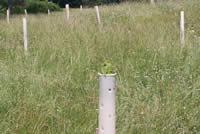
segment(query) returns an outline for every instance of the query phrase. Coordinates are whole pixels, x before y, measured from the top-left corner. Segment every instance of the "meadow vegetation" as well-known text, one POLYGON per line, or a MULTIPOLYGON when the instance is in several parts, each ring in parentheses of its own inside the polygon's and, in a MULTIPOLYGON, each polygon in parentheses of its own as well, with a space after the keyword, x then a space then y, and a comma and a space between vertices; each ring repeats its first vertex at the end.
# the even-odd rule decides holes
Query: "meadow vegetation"
POLYGON ((61 134, 94 134, 97 126, 98 108, 98 73, 102 63, 106 60, 110 60, 115 67, 117 74, 117 110, 116 108, 117 116, 116 126, 117 134, 189 134, 200 133, 200 42, 198 38, 200 35, 200 0, 176 0, 178 1, 159 2, 154 6, 147 3, 125 3, 99 7, 102 24, 99 28, 97 23, 95 10, 91 8, 81 10, 79 9, 70 9, 70 20, 66 19, 65 12, 55 12, 48 16, 47 14, 28 15, 27 19, 28 23, 28 56, 24 56, 22 21, 22 15, 17 15, 11 16, 9 25, 4 18, 0 19, 0 132, 7 134, 11 133, 22 134, 30 133, 38 134, 42 133, 61 134), (185 44, 180 44, 180 11, 185 10, 185 44))

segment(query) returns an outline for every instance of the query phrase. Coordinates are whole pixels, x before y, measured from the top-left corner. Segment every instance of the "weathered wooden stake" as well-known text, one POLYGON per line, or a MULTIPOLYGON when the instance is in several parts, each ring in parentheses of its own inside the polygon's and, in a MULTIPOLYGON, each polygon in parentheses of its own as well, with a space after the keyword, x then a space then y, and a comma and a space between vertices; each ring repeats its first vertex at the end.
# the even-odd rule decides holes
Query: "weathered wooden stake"
POLYGON ((67 4, 65 5, 66 11, 66 16, 68 20, 69 18, 69 4, 67 4))
POLYGON ((180 38, 181 44, 184 44, 184 11, 181 11, 180 16, 181 14, 180 25, 180 38))
POLYGON ((7 22, 9 25, 10 21, 10 10, 7 10, 7 22))
POLYGON ((29 55, 28 54, 28 46, 27 33, 27 23, 26 18, 23 18, 23 26, 24 40, 24 46, 25 56, 29 55))
POLYGON ((115 81, 116 74, 100 74, 99 72, 99 123, 98 134, 115 134, 115 103, 116 85, 116 79, 115 81))
POLYGON ((99 13, 99 9, 98 6, 95 6, 97 18, 98 23, 100 26, 101 22, 99 13))

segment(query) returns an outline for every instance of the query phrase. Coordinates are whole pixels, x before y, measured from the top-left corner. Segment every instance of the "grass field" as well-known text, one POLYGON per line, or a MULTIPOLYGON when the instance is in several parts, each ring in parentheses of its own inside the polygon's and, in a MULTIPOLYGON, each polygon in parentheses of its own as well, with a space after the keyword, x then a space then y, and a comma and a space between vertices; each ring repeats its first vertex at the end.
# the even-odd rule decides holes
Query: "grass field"
POLYGON ((60 12, 54 13, 49 16, 45 14, 30 15, 27 17, 28 25, 28 56, 24 56, 22 21, 23 16, 17 15, 12 16, 9 26, 4 18, 0 20, 0 133, 5 134, 39 134, 43 133, 60 134, 94 134, 97 127, 98 107, 98 72, 102 63, 106 60, 110 60, 116 69, 117 75, 117 124, 116 128, 117 134, 195 134, 200 133, 200 41, 196 38, 200 36, 200 0, 176 0, 178 1, 161 2, 153 6, 146 3, 123 3, 119 5, 112 5, 99 7, 102 25, 99 29, 97 23, 95 9, 83 9, 82 13, 79 9, 70 9, 70 20, 66 20, 64 12, 60 12), (180 45, 180 11, 185 10, 185 45, 180 45))

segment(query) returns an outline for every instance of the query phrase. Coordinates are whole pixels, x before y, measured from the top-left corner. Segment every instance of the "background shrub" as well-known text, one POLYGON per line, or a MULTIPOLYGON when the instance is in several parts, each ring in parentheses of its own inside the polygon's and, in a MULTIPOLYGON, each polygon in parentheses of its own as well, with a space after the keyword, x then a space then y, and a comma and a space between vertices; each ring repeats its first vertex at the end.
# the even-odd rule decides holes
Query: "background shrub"
MULTIPOLYGON (((16 0, 11 3, 11 13, 13 14, 24 13, 24 9, 27 9, 27 12, 30 13, 38 13, 43 12, 43 13, 47 12, 48 8, 49 9, 52 11, 59 11, 60 9, 60 7, 56 4, 52 2, 48 2, 47 0, 25 0, 27 1, 21 0, 16 0)), ((8 7, 8 1, 6 0, 0 0, 0 13, 4 13, 4 15, 8 7)))
POLYGON ((39 1, 31 1, 27 4, 26 8, 28 12, 32 13, 36 13, 43 12, 43 13, 47 12, 48 8, 49 9, 52 11, 59 11, 60 10, 59 6, 51 2, 39 1))

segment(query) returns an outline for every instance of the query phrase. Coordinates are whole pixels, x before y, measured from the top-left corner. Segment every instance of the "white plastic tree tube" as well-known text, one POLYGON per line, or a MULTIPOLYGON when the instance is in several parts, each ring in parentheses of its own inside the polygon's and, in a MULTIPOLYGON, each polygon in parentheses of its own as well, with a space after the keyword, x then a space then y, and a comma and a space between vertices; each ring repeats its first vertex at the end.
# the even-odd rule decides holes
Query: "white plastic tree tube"
POLYGON ((25 16, 27 16, 27 10, 26 9, 24 10, 25 16))
POLYGON ((116 118, 115 113, 115 103, 116 85, 116 78, 115 80, 116 74, 100 74, 99 72, 98 76, 99 74, 99 123, 98 134, 115 134, 115 122, 116 118))
POLYGON ((181 44, 184 44, 184 11, 181 11, 180 16, 181 16, 180 23, 180 38, 181 44))
POLYGON ((97 19, 99 26, 101 23, 100 17, 99 10, 98 6, 95 6, 97 19))
POLYGON ((155 3, 155 1, 154 0, 150 0, 150 2, 153 6, 155 3))
POLYGON ((23 26, 24 40, 24 47, 25 57, 28 53, 28 47, 27 34, 27 23, 26 18, 23 18, 23 26))
POLYGON ((69 18, 69 4, 67 4, 65 5, 66 11, 66 16, 68 20, 69 18))
POLYGON ((7 10, 7 22, 9 25, 10 21, 10 10, 7 10))
POLYGON ((80 5, 80 9, 82 12, 82 5, 80 5))
POLYGON ((48 15, 50 15, 50 10, 48 8, 48 15))

